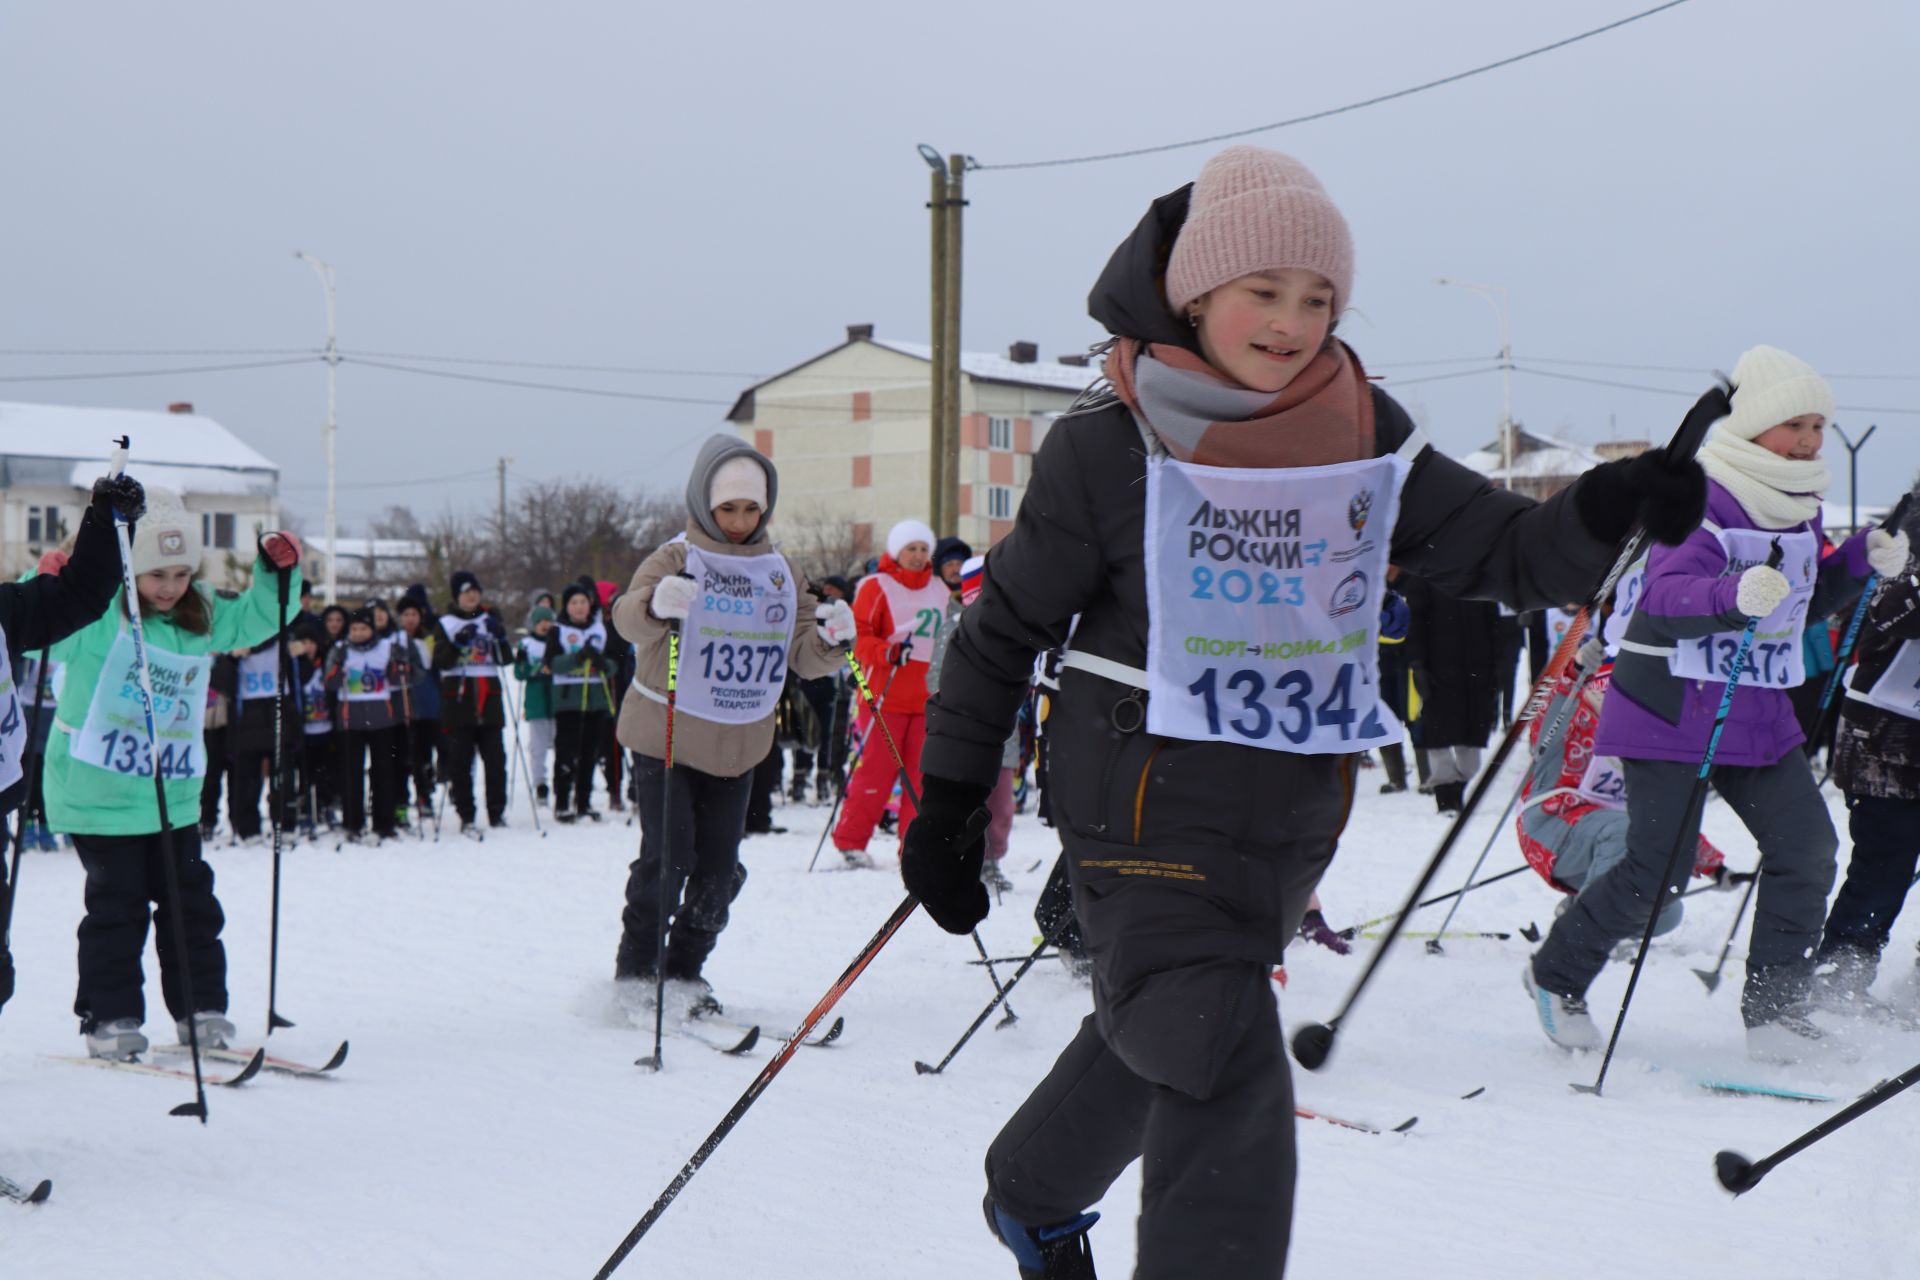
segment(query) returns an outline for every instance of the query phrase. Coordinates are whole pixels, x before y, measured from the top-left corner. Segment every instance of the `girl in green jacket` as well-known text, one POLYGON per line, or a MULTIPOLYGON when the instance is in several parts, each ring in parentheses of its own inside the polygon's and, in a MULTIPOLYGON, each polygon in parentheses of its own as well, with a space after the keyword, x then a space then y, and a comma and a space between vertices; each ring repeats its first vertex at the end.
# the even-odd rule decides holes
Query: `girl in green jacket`
POLYGON ((86 915, 78 931, 78 987, 75 1006, 90 1055, 128 1059, 145 1051, 142 958, 149 916, 165 922, 171 910, 153 773, 157 767, 164 783, 194 1006, 177 989, 176 939, 164 924, 157 933, 164 998, 182 1042, 188 1040, 187 1016, 193 1016, 201 1045, 225 1048, 235 1036, 227 1008, 222 910, 215 896, 213 872, 202 857, 197 817, 205 764, 203 725, 212 655, 257 645, 279 631, 276 574, 290 571, 289 593, 298 591, 299 542, 289 533, 264 535, 249 591, 226 599, 196 580, 202 552, 199 516, 186 511, 177 492, 149 488, 146 512, 134 528, 131 549, 154 702, 155 741, 149 742, 138 686, 124 588, 103 617, 54 646, 53 657, 68 666, 44 769, 50 826, 71 835, 86 873, 86 915))

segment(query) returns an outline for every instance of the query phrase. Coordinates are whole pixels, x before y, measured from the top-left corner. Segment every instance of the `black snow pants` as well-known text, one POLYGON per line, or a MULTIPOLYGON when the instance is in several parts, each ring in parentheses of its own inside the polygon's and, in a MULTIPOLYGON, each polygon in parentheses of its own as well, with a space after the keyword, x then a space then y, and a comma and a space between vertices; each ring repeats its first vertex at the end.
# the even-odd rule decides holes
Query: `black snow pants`
MULTIPOLYGON (((730 905, 744 883, 745 871, 738 860, 753 772, 724 779, 678 764, 672 769, 671 855, 665 888, 669 922, 664 971, 669 978, 697 978, 728 921, 730 905)), ((659 932, 664 761, 635 751, 632 758, 642 836, 640 857, 631 864, 622 916, 623 928, 616 959, 616 979, 649 978, 654 974, 659 932)))
POLYGON ((1135 1280, 1274 1280, 1285 1272, 1295 1177, 1293 1095, 1271 975, 1333 853, 1352 795, 1352 760, 1171 740, 1112 728, 1105 705, 1086 706, 1076 674, 1049 724, 1051 801, 1069 865, 1074 906, 1093 965, 1094 1010, 1048 1075, 995 1138, 985 1159, 989 1191, 1000 1206, 1022 1223, 1040 1227, 1069 1221, 1097 1202, 1129 1163, 1144 1161, 1135 1280))
POLYGON ((129 1017, 145 1020, 142 961, 149 920, 154 922, 165 1006, 176 1021, 193 1012, 225 1012, 228 1007, 222 909, 214 893, 214 872, 203 858, 198 828, 190 824, 171 831, 195 1009, 190 1010, 179 986, 177 952, 160 834, 121 836, 74 835, 73 840, 86 876, 84 893, 86 913, 78 929, 78 986, 74 1009, 85 1032, 102 1023, 129 1017))
POLYGON ((483 765, 488 819, 500 821, 506 812, 506 760, 502 726, 498 724, 469 724, 454 727, 442 726, 442 747, 444 764, 448 774, 454 806, 462 822, 471 823, 477 819, 473 774, 474 758, 477 752, 483 765))

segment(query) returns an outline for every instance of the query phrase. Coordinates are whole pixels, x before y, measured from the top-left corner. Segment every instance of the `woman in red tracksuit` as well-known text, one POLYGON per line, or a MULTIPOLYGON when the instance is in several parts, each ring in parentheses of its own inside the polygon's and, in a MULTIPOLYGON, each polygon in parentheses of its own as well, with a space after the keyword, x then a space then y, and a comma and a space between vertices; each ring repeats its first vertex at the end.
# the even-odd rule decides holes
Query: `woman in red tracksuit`
MULTIPOLYGON (((859 630, 854 653, 880 700, 882 717, 902 760, 897 762, 882 733, 864 716, 866 735, 848 789, 842 815, 833 833, 833 843, 850 867, 871 867, 866 847, 891 794, 902 761, 915 790, 919 787, 921 749, 924 739, 927 672, 951 594, 947 585, 933 574, 930 562, 934 535, 921 521, 907 520, 893 526, 876 572, 860 582, 853 608, 859 630)), ((916 812, 910 797, 901 797, 899 829, 904 831, 916 812)))

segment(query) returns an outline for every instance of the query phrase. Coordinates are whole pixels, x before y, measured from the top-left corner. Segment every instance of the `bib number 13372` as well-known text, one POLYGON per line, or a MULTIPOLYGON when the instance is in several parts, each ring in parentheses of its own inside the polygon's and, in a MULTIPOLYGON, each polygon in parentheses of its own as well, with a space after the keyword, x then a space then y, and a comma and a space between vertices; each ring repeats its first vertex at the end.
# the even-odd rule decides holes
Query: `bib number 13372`
POLYGON ((1186 691, 1202 701, 1209 733, 1219 737, 1229 733, 1249 742, 1264 742, 1276 731, 1293 744, 1304 744, 1318 727, 1335 729, 1342 741, 1365 740, 1387 736, 1375 708, 1362 715, 1353 707, 1353 688, 1357 675, 1356 663, 1342 663, 1325 689, 1318 689, 1309 671, 1294 669, 1269 683, 1264 673, 1247 667, 1222 676, 1221 669, 1208 666, 1186 691))

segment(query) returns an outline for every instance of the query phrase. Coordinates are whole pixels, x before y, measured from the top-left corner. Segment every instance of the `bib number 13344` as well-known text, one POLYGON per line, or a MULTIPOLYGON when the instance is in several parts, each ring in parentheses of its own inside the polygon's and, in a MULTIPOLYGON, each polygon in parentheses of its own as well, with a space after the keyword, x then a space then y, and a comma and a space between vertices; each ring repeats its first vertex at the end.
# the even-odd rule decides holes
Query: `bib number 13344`
POLYGON ((1305 743, 1317 727, 1336 729, 1342 741, 1374 739, 1388 734, 1372 704, 1363 717, 1352 704, 1357 665, 1349 661, 1340 665, 1325 689, 1317 689, 1311 673, 1293 669, 1269 683, 1264 673, 1248 667, 1223 675, 1219 668, 1207 667, 1186 691, 1202 701, 1209 733, 1217 737, 1229 734, 1253 743, 1267 741, 1276 731, 1292 744, 1305 743))

